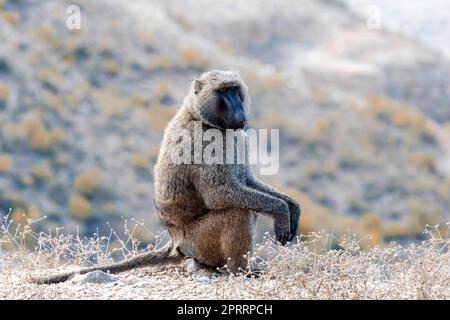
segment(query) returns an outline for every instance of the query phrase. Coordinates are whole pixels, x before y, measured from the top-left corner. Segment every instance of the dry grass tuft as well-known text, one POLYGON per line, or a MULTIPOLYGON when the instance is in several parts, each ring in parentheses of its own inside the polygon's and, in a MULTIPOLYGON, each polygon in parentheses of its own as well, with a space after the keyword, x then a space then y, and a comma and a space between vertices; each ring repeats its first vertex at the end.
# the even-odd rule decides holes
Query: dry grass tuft
MULTIPOLYGON (((91 238, 81 238, 77 235, 63 235, 59 229, 53 232, 36 234, 32 230, 34 220, 21 221, 23 225, 18 227, 7 215, 1 223, 0 232, 0 245, 5 254, 0 267, 0 297, 15 298, 18 292, 24 292, 24 298, 103 298, 138 297, 136 291, 144 298, 151 296, 162 298, 209 298, 234 299, 239 298, 258 299, 450 299, 450 242, 447 225, 446 235, 440 233, 438 226, 428 228, 424 231, 428 239, 418 244, 405 247, 392 243, 386 246, 377 246, 367 249, 361 249, 360 241, 351 235, 337 239, 334 235, 321 232, 299 237, 291 247, 279 247, 269 235, 250 255, 249 264, 259 267, 263 272, 259 278, 230 275, 211 271, 208 276, 188 275, 178 269, 140 273, 138 278, 130 272, 119 276, 119 282, 116 287, 117 296, 108 287, 80 285, 72 282, 44 287, 28 284, 30 274, 42 274, 54 269, 63 269, 112 262, 111 256, 118 253, 123 257, 129 257, 140 253, 139 242, 135 236, 136 230, 145 228, 141 222, 132 226, 125 222, 125 239, 121 239, 114 231, 104 238, 95 233, 91 238), (136 290, 131 290, 127 283, 131 276, 143 284, 136 290), (32 239, 34 250, 28 250, 26 239, 32 239), (169 284, 170 290, 163 289, 169 284)), ((163 234, 156 238, 156 246, 160 245, 163 234)), ((377 221, 367 220, 369 226, 377 221)))

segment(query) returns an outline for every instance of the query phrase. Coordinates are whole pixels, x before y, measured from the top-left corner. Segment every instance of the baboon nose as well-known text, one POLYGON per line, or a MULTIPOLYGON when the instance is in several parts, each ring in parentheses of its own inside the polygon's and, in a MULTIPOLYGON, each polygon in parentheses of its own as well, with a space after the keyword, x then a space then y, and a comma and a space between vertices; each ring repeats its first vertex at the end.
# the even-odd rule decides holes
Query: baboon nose
POLYGON ((241 113, 237 118, 236 121, 237 129, 243 129, 245 126, 247 122, 247 120, 245 114, 241 113))

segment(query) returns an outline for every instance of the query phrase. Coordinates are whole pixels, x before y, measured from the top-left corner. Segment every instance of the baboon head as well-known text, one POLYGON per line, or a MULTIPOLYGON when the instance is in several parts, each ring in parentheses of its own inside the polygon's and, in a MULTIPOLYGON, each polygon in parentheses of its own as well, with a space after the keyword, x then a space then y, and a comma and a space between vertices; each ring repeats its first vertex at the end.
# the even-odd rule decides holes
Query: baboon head
POLYGON ((194 96, 193 103, 193 113, 204 123, 220 129, 243 129, 247 122, 247 115, 250 104, 247 88, 245 84, 240 77, 239 72, 214 70, 209 72, 204 73, 197 79, 193 81, 192 88, 194 96))

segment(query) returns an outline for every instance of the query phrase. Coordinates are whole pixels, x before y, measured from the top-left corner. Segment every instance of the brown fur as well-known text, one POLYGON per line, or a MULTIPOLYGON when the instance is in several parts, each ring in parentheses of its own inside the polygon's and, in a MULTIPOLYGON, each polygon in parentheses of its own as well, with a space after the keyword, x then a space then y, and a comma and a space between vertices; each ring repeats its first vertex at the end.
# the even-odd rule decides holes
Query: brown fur
MULTIPOLYGON (((84 273, 95 270, 119 272, 156 263, 177 262, 183 259, 192 259, 201 266, 216 267, 223 267, 226 263, 230 271, 234 272, 246 267, 245 255, 252 249, 253 224, 256 212, 268 215, 274 218, 274 226, 276 237, 283 245, 295 235, 300 214, 300 208, 297 202, 288 196, 255 179, 248 164, 176 164, 172 162, 171 153, 177 141, 178 129, 187 129, 194 138, 194 121, 201 121, 203 130, 217 128, 223 131, 216 121, 215 112, 217 101, 215 90, 229 86, 240 86, 244 96, 243 104, 245 112, 249 111, 250 100, 245 83, 241 79, 238 73, 226 71, 212 71, 204 74, 198 79, 193 81, 190 90, 177 113, 166 128, 157 164, 154 169, 156 204, 159 210, 160 219, 172 237, 172 242, 160 253, 145 253, 146 258, 137 258, 109 266, 85 269, 77 273, 84 273)), ((69 277, 65 274, 64 278, 48 277, 35 282, 44 283, 63 281, 69 277)), ((222 146, 226 146, 225 135, 222 146)))
MULTIPOLYGON (((292 240, 293 234, 296 230, 300 213, 300 208, 296 201, 255 179, 248 164, 240 165, 235 164, 211 165, 204 164, 182 165, 172 163, 170 155, 176 141, 177 130, 181 128, 187 129, 194 137, 193 122, 199 120, 203 122, 203 130, 219 127, 212 120, 216 102, 213 92, 219 88, 238 84, 243 90, 245 98, 243 103, 245 110, 249 111, 250 101, 246 86, 238 74, 234 72, 213 71, 204 74, 194 82, 180 109, 167 127, 155 172, 156 203, 160 211, 160 218, 172 236, 175 246, 189 248, 184 254, 189 255, 200 264, 213 267, 222 267, 226 262, 233 273, 246 266, 244 255, 250 251, 252 247, 254 212, 259 212, 274 217, 276 237, 284 244, 287 239, 292 240)), ((226 146, 225 139, 222 146, 226 146)))

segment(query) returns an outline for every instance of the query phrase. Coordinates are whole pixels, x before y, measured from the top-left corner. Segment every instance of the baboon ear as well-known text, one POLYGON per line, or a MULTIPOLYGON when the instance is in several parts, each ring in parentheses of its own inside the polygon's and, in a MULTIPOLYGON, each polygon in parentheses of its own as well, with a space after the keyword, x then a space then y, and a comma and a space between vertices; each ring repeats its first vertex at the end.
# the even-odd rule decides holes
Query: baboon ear
POLYGON ((202 90, 203 86, 203 82, 200 80, 195 80, 194 83, 194 93, 197 94, 202 90))

